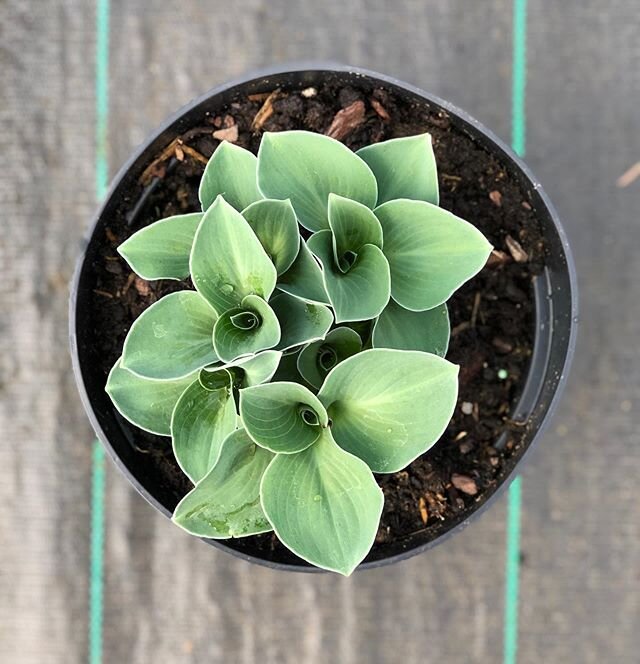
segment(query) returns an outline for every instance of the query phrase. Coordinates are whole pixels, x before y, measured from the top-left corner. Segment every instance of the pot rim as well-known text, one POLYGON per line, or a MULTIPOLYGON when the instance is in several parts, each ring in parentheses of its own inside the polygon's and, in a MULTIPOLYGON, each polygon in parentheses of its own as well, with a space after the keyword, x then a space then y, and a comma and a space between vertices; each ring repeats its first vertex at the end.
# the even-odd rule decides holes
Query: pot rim
MULTIPOLYGON (((522 469, 522 465, 547 429, 564 391, 575 352, 578 323, 578 292, 576 268, 566 232, 552 203, 532 171, 510 146, 465 111, 450 102, 396 78, 367 69, 333 62, 311 60, 286 63, 253 70, 225 82, 196 97, 172 114, 146 137, 130 155, 114 176, 84 236, 72 279, 69 302, 69 340, 73 372, 82 403, 93 430, 115 464, 133 486, 152 506, 170 520, 171 514, 163 504, 142 485, 113 448, 94 411, 81 369, 77 343, 76 324, 77 297, 88 244, 113 194, 132 167, 158 138, 183 116, 202 103, 233 88, 275 75, 300 74, 311 71, 350 74, 382 82, 421 97, 434 106, 438 106, 479 133, 484 135, 503 159, 519 170, 541 200, 558 234, 564 256, 569 283, 570 321, 566 352, 556 388, 538 428, 527 447, 490 496, 466 518, 432 540, 386 557, 361 563, 355 570, 370 569, 402 561, 429 550, 465 528, 487 510, 503 493, 522 469)), ((225 540, 202 540, 245 561, 280 570, 313 573, 326 573, 324 569, 312 566, 277 562, 251 555, 225 545, 225 540)), ((539 336, 536 328, 534 339, 539 336)))

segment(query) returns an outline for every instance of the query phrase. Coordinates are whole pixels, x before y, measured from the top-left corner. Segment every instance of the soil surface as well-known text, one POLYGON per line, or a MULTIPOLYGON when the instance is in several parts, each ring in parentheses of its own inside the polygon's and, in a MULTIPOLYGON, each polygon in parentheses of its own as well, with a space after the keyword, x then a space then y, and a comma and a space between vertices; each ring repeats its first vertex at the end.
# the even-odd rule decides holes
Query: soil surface
MULTIPOLYGON (((523 424, 511 421, 510 414, 522 388, 532 350, 533 330, 532 276, 540 272, 544 261, 544 246, 529 195, 496 158, 477 145, 442 112, 401 99, 380 88, 367 93, 350 87, 327 86, 317 89, 277 91, 236 100, 216 115, 203 115, 200 123, 171 143, 143 172, 138 189, 104 227, 103 247, 94 267, 92 312, 95 370, 104 381, 122 349, 123 341, 133 320, 147 307, 169 291, 191 287, 190 282, 146 282, 133 275, 115 248, 136 230, 165 216, 199 210, 197 191, 204 165, 222 138, 257 152, 262 131, 303 129, 330 134, 354 150, 376 141, 428 131, 432 134, 438 166, 442 206, 477 226, 496 248, 484 270, 456 293, 449 303, 452 334, 448 359, 461 365, 459 402, 453 419, 439 443, 401 472, 376 477, 385 494, 385 506, 371 558, 376 559, 429 540, 461 521, 494 491, 520 442, 523 424)), ((144 433, 124 422, 130 441, 156 483, 178 500, 191 487, 172 455, 170 439, 144 433)), ((283 562, 295 558, 270 534, 226 542, 240 551, 283 562)))

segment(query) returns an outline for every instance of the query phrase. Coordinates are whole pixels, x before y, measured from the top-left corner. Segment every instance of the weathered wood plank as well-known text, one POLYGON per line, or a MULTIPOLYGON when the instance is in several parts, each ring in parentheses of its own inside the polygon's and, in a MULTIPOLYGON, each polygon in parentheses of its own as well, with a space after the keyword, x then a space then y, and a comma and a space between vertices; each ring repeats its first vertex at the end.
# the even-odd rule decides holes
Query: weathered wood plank
MULTIPOLYGON (((109 486, 105 640, 109 661, 224 661, 286 663, 424 661, 425 656, 452 661, 487 662, 500 658, 503 580, 504 505, 497 506, 480 523, 440 550, 395 567, 358 574, 349 580, 328 576, 289 575, 251 566, 214 551, 175 530, 133 494, 122 479, 111 472, 109 486)), ((216 84, 249 69, 280 61, 315 58, 345 61, 394 74, 450 98, 478 115, 506 136, 509 125, 510 2, 492 2, 472 11, 464 0, 404 4, 400 7, 381 2, 290 3, 283 0, 245 0, 235 3, 232 12, 205 11, 201 2, 188 0, 177 5, 143 2, 118 2, 113 8, 111 148, 114 167, 125 159, 132 146, 176 107, 216 84), (474 50, 491 65, 474 71, 465 63, 474 50)))
POLYGON ((637 44, 638 4, 619 0, 603 5, 595 1, 556 4, 533 0, 530 4, 529 144, 528 158, 562 215, 575 250, 580 277, 582 318, 577 356, 570 387, 558 418, 525 475, 523 537, 525 560, 522 579, 521 662, 629 662, 637 659, 640 646, 640 597, 637 592, 640 567, 640 527, 636 489, 640 472, 640 440, 635 414, 640 403, 640 357, 636 349, 640 331, 637 301, 640 266, 638 259, 640 192, 639 182, 624 189, 616 188, 616 178, 640 158, 640 116, 638 106, 640 91, 640 51, 637 44))
POLYGON ((93 170, 93 15, 91 3, 51 1, 45 5, 15 0, 1 3, 0 72, 2 94, 0 104, 0 152, 4 161, 0 176, 0 305, 0 502, 3 508, 0 517, 0 661, 28 663, 83 661, 86 652, 88 535, 91 432, 79 405, 67 352, 67 289, 80 239, 94 207, 93 170))

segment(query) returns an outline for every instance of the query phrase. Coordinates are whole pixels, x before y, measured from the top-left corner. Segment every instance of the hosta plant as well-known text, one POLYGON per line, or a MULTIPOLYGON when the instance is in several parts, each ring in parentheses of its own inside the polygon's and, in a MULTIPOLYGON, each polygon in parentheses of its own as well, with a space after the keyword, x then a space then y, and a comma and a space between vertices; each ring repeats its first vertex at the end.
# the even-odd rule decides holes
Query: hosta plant
POLYGON ((232 143, 221 142, 206 166, 198 192, 203 211, 165 218, 133 234, 118 250, 142 279, 191 279, 192 286, 159 299, 135 320, 105 387, 117 409, 137 427, 171 438, 177 463, 195 486, 174 509, 173 522, 196 536, 221 539, 273 531, 286 547, 313 565, 349 575, 372 547, 383 507, 383 496, 373 474, 398 472, 437 442, 450 420, 456 403, 458 367, 444 359, 450 335, 446 302, 453 292, 482 268, 492 247, 473 225, 438 207, 437 171, 429 134, 393 139, 354 152, 329 137, 301 131, 264 134, 257 157, 232 143))

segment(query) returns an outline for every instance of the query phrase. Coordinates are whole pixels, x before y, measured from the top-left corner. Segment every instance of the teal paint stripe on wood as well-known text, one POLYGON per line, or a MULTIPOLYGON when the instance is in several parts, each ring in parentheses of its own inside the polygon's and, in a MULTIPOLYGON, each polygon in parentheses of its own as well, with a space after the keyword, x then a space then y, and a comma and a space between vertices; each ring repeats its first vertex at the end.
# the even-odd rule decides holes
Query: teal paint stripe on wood
MULTIPOLYGON (((88 658, 89 664, 101 664, 103 649, 103 588, 104 584, 105 482, 105 450, 97 439, 93 444, 92 457, 91 522, 90 581, 89 614, 89 647, 88 658)), ((97 0, 96 11, 95 97, 95 148, 96 152, 95 171, 95 186, 97 199, 103 198, 108 188, 108 147, 107 143, 109 103, 108 95, 109 79, 109 21, 110 9, 109 0, 97 0)))

